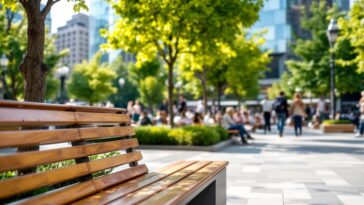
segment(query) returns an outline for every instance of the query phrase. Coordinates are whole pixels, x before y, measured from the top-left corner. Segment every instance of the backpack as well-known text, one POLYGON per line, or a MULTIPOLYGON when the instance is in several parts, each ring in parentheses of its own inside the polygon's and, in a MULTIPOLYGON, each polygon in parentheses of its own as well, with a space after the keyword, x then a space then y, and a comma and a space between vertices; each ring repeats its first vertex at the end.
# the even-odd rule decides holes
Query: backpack
POLYGON ((286 113, 287 111, 285 100, 284 98, 280 97, 278 98, 277 98, 274 104, 274 109, 276 113, 286 113))

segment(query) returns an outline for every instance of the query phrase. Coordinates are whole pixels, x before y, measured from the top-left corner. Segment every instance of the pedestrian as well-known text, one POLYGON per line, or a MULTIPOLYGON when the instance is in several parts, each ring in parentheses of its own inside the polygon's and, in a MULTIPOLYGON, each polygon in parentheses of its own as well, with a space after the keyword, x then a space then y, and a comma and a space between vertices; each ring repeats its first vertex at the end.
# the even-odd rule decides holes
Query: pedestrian
POLYGON ((283 91, 281 91, 279 95, 279 97, 277 97, 275 102, 274 105, 275 110, 277 119, 277 126, 278 132, 280 137, 283 137, 284 128, 286 120, 288 116, 288 105, 287 100, 283 91))
POLYGON ((270 101, 269 100, 267 95, 264 100, 261 103, 263 111, 264 123, 264 133, 269 132, 271 132, 271 118, 272 106, 272 102, 270 101))
POLYGON ((294 125, 295 135, 297 136, 302 135, 302 120, 305 115, 305 107, 304 103, 301 98, 301 94, 297 93, 295 94, 295 98, 291 106, 290 113, 291 114, 294 125))
POLYGON ((203 100, 198 100, 197 103, 196 109, 196 113, 200 113, 198 114, 203 115, 205 111, 204 105, 202 101, 203 100))
POLYGON ((133 117, 132 117, 134 122, 138 122, 141 114, 142 112, 142 108, 139 101, 137 100, 136 100, 134 105, 133 106, 133 117))
POLYGON ((361 99, 360 99, 358 104, 360 113, 359 130, 358 129, 357 137, 364 137, 364 91, 362 91, 361 94, 361 99))
POLYGON ((159 111, 165 112, 168 116, 168 100, 162 100, 164 101, 160 104, 159 109, 159 111))
POLYGON ((185 113, 187 110, 187 104, 183 96, 182 95, 179 97, 178 112, 179 113, 185 113))
POLYGON ((223 127, 228 130, 238 130, 241 138, 242 144, 248 144, 247 139, 246 141, 245 136, 249 139, 253 139, 247 131, 243 125, 239 125, 233 120, 234 110, 232 107, 229 107, 227 108, 222 120, 222 127, 223 127))
POLYGON ((317 105, 317 114, 318 114, 320 118, 320 122, 322 123, 327 117, 326 118, 327 114, 327 108, 325 100, 323 97, 324 96, 321 96, 319 101, 317 105))

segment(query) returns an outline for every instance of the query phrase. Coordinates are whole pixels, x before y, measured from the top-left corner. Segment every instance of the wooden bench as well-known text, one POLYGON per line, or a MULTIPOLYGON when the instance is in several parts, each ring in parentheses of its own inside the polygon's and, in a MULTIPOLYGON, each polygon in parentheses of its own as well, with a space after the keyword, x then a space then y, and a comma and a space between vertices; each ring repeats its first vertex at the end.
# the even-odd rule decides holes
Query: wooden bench
POLYGON ((149 172, 147 166, 138 162, 143 158, 141 152, 134 149, 139 145, 137 139, 132 137, 135 131, 130 125, 130 119, 125 109, 88 107, 5 101, 0 101, 0 173, 14 173, 11 171, 22 170, 37 167, 37 171, 29 173, 20 171, 14 177, 0 180, 0 204, 6 203, 15 199, 19 199, 16 203, 23 204, 118 204, 216 204, 226 204, 226 161, 178 161, 156 172, 149 172), (18 148, 34 147, 40 146, 40 150, 27 151, 19 152, 18 148), (59 167, 60 162, 67 166, 59 167), (114 168, 112 172, 106 170, 114 168))

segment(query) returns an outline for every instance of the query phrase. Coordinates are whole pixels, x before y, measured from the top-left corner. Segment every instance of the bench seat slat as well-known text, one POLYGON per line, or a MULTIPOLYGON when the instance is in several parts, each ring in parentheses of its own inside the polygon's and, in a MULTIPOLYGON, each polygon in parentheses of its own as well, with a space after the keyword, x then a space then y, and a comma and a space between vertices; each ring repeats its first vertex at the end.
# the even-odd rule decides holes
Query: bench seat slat
POLYGON ((99 113, 81 112, 74 112, 76 120, 78 124, 82 124, 99 123, 97 124, 104 123, 129 123, 130 121, 130 116, 127 114, 123 114, 103 113, 99 113))
POLYGON ((24 175, 19 177, 6 180, 0 181, 0 187, 2 187, 0 194, 0 198, 2 198, 32 190, 38 188, 59 183, 89 174, 106 169, 114 167, 132 162, 138 161, 142 159, 141 152, 133 152, 127 154, 119 155, 89 162, 85 163, 78 164, 67 167, 56 169, 51 170, 46 172, 24 175))
POLYGON ((10 155, 0 156, 0 171, 15 170, 31 167, 39 165, 51 163, 65 160, 78 158, 118 150, 130 148, 138 146, 138 142, 136 138, 132 139, 127 139, 108 142, 100 143, 90 144, 79 146, 70 147, 62 148, 40 151, 35 151, 19 153, 10 155))
POLYGON ((162 179, 191 165, 197 162, 193 161, 178 161, 161 169, 158 173, 150 173, 127 182, 123 184, 118 185, 104 191, 95 194, 91 196, 76 202, 72 205, 97 205, 106 204, 116 199, 124 196, 130 193, 140 189, 162 179))
POLYGON ((143 188, 129 194, 124 197, 115 200, 107 204, 112 205, 122 204, 125 205, 134 204, 138 203, 163 190, 183 179, 188 176, 192 174, 198 170, 206 166, 212 162, 210 161, 200 161, 198 162, 193 164, 163 179, 143 188))
POLYGON ((9 147, 19 147, 33 145, 42 145, 55 143, 66 142, 70 142, 82 140, 86 140, 118 136, 122 137, 126 136, 130 136, 135 134, 134 130, 130 127, 97 127, 93 128, 79 128, 48 130, 24 130, 8 131, 4 131, 0 132, 0 148, 9 147))
POLYGON ((122 183, 139 176, 145 176, 148 171, 147 167, 144 165, 138 165, 140 166, 133 167, 104 176, 71 186, 67 187, 63 189, 41 195, 27 200, 18 204, 24 205, 28 204, 47 205, 67 204, 72 202, 86 197, 92 194, 105 189, 112 186, 122 183))
POLYGON ((211 178, 215 176, 216 174, 227 166, 228 162, 224 161, 215 161, 201 169, 177 183, 171 186, 159 193, 155 195, 148 195, 151 197, 139 204, 143 205, 156 204, 177 204, 183 200, 187 195, 195 191, 202 184, 207 181, 211 178))
POLYGON ((59 111, 37 110, 22 109, 6 108, 0 108, 0 126, 33 126, 56 125, 61 125, 74 124, 76 121, 73 112, 59 111))
POLYGON ((31 109, 44 110, 49 110, 68 111, 72 111, 89 112, 110 113, 126 113, 127 111, 126 109, 118 108, 106 108, 102 107, 86 106, 66 105, 52 104, 41 103, 31 102, 24 102, 14 101, 4 100, 0 100, 0 107, 17 108, 31 109))
POLYGON ((57 125, 87 124, 98 123, 96 124, 115 123, 130 123, 130 116, 127 114, 101 113, 83 112, 56 111, 48 110, 33 110, 29 109, 9 108, 4 108, 0 107, 0 126, 34 126, 57 125))

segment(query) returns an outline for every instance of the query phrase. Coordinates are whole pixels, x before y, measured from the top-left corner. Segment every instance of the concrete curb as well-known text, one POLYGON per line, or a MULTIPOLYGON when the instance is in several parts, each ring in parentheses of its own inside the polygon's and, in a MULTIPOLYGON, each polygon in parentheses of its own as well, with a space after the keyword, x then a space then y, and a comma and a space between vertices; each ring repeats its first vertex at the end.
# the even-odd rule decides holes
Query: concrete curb
POLYGON ((219 151, 228 146, 234 143, 234 140, 232 139, 228 139, 228 140, 220 142, 220 143, 214 145, 208 146, 200 146, 180 145, 140 145, 136 148, 143 150, 143 149, 148 150, 176 150, 195 151, 200 151, 215 152, 219 151))

